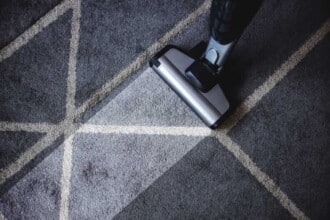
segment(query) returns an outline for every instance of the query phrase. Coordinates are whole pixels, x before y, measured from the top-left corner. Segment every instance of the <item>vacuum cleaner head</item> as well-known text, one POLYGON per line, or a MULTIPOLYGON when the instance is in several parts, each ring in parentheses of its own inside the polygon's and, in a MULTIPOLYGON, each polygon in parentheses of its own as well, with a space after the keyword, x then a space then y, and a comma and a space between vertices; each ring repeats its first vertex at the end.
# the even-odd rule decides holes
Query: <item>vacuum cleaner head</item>
POLYGON ((210 22, 210 27, 211 37, 207 46, 200 44, 195 47, 192 51, 199 51, 199 47, 204 49, 196 56, 195 52, 186 53, 174 46, 167 46, 154 57, 150 60, 150 65, 158 74, 207 125, 212 128, 216 128, 229 108, 229 104, 222 90, 217 82, 217 76, 220 72, 228 56, 245 28, 254 16, 261 4, 261 0, 213 0, 211 5, 210 22))
POLYGON ((221 118, 229 108, 229 104, 222 90, 217 82, 217 78, 215 75, 215 70, 210 66, 208 64, 206 60, 198 59, 195 54, 185 52, 175 46, 169 45, 162 50, 153 57, 150 62, 150 65, 156 72, 170 87, 199 117, 205 124, 211 128, 217 128, 221 119, 221 118))

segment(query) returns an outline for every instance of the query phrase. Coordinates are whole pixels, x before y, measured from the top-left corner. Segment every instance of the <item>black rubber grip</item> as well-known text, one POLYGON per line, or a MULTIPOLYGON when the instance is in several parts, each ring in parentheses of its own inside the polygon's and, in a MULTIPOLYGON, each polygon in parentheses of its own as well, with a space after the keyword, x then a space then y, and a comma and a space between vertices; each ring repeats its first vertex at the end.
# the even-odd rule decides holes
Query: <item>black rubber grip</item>
POLYGON ((211 8, 210 19, 211 34, 214 39, 223 44, 226 44, 234 40, 239 38, 245 28, 250 22, 258 10, 261 4, 261 0, 213 0, 211 8))

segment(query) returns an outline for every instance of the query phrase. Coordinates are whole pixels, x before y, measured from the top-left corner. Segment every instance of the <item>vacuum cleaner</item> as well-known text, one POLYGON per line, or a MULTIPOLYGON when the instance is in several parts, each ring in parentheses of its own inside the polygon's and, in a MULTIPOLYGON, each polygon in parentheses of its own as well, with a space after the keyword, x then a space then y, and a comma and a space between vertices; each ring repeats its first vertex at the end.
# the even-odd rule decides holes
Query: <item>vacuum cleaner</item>
POLYGON ((213 0, 211 5, 210 20, 210 30, 211 36, 208 43, 201 42, 189 51, 185 51, 173 45, 168 45, 160 51, 150 60, 149 64, 155 71, 168 85, 199 117, 206 125, 213 129, 217 128, 221 123, 225 114, 229 109, 230 105, 219 84, 219 77, 222 72, 225 63, 228 57, 245 28, 250 22, 260 6, 260 0, 213 0))

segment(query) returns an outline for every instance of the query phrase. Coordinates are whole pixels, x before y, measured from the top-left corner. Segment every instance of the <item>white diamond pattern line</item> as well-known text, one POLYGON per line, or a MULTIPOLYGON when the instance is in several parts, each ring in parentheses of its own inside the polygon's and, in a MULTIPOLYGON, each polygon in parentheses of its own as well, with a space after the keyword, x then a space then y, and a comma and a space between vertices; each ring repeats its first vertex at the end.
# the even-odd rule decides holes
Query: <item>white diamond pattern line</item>
MULTIPOLYGON (((81 0, 73 0, 72 3, 73 9, 73 13, 71 25, 71 30, 70 49, 68 66, 67 89, 66 109, 66 113, 65 124, 66 122, 70 128, 73 125, 74 121, 73 115, 75 110, 76 79, 76 71, 77 55, 79 43, 79 38, 81 11, 81 0)), ((62 220, 68 219, 69 211, 69 201, 71 180, 72 158, 72 153, 73 149, 72 142, 74 134, 66 133, 65 136, 65 140, 62 164, 61 186, 60 188, 61 192, 60 203, 60 214, 59 219, 62 220)))
POLYGON ((18 50, 23 46, 29 42, 33 37, 39 33, 50 24, 54 22, 55 21, 68 10, 72 7, 69 1, 63 1, 58 5, 51 10, 44 16, 38 20, 38 21, 19 36, 13 41, 3 48, 0 52, 0 63, 11 56, 18 50))

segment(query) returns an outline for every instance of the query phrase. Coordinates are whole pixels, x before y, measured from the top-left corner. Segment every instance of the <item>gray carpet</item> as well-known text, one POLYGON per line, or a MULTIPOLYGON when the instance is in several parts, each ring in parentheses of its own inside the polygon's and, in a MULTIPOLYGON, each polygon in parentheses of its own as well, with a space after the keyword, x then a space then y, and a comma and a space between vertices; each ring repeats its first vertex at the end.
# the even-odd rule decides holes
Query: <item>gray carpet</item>
MULTIPOLYGON (((56 0, 40 1, 5 0, 0 2, 0 134, 0 219, 228 219, 288 219, 297 218, 330 219, 330 131, 329 68, 330 34, 326 35, 291 71, 281 80, 229 131, 228 135, 254 163, 246 166, 243 157, 236 157, 228 144, 219 142, 202 123, 159 78, 148 66, 146 62, 154 52, 148 48, 199 7, 204 1, 169 0, 163 1, 104 1, 82 0, 78 48, 76 56, 74 102, 76 110, 83 109, 82 113, 76 115, 73 122, 68 122, 67 81, 70 65, 72 30, 74 26, 76 5, 67 9, 19 47, 18 39, 26 33, 34 32, 35 23, 48 16, 54 8, 67 3, 56 0), (268 187, 271 183, 258 179, 261 171, 279 188, 279 195, 268 187), (249 167, 256 167, 260 172, 250 172, 249 167), (137 66, 129 67, 138 56, 137 66), (120 82, 108 86, 113 80, 120 82), (200 131, 208 133, 196 135, 200 131), (7 57, 9 50, 14 51, 7 57)), ((327 0, 295 0, 289 1, 265 0, 259 12, 244 33, 225 67, 221 82, 232 107, 232 112, 263 83, 326 22, 329 16, 330 4, 327 0)), ((208 38, 208 13, 203 13, 171 37, 168 42, 188 49, 200 41, 208 38)))

